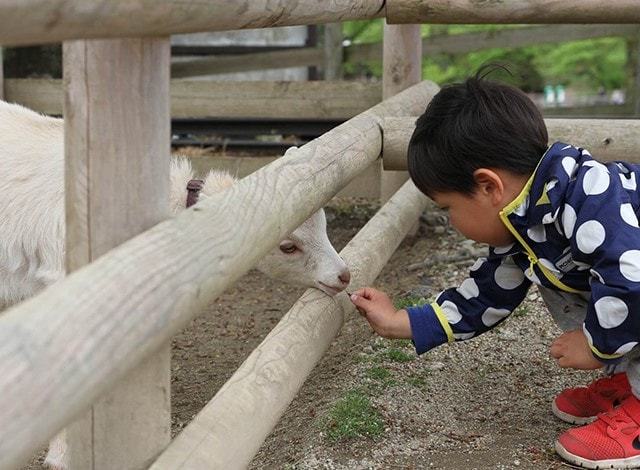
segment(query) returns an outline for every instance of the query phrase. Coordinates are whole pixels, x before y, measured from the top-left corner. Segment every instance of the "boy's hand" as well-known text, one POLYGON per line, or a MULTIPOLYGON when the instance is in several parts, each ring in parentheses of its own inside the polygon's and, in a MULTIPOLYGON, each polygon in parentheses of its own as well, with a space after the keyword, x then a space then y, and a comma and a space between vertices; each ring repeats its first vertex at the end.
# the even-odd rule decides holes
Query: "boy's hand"
POLYGON ((570 331, 564 333, 554 340, 551 345, 550 350, 551 355, 556 358, 559 366, 564 368, 585 369, 597 369, 605 365, 596 359, 595 359, 589 346, 586 338, 582 330, 578 329, 570 331))
POLYGON ((350 295, 350 299, 369 323, 376 333, 383 337, 393 339, 411 339, 412 335, 408 313, 404 310, 396 310, 388 296, 384 293, 375 289, 366 287, 358 290, 350 295))

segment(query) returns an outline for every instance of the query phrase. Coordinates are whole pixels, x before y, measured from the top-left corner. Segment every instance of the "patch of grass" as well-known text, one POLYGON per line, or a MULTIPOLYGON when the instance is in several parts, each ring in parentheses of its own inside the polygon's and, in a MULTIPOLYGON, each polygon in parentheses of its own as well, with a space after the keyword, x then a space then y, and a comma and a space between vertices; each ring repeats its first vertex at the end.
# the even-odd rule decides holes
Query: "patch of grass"
POLYGON ((419 306, 431 303, 431 300, 424 297, 418 296, 408 296, 404 297, 398 298, 394 300, 394 307, 399 310, 409 307, 415 306, 419 306))
POLYGON ((389 348, 385 354, 386 358, 394 362, 410 362, 414 360, 414 356, 406 352, 396 348, 389 348))
POLYGON ((374 366, 365 371, 365 376, 372 379, 385 381, 391 377, 391 371, 383 367, 374 366))
POLYGON ((427 384, 425 377, 416 375, 412 376, 410 376, 406 379, 406 383, 412 386, 419 388, 425 387, 427 384))
POLYGON ((529 312, 530 314, 530 310, 529 306, 524 305, 520 305, 513 313, 512 316, 515 317, 519 317, 526 316, 529 312))
POLYGON ((353 390, 348 392, 344 397, 335 403, 329 411, 323 425, 328 438, 334 442, 360 437, 375 437, 381 435, 384 430, 384 423, 382 415, 374 408, 368 396, 359 390, 353 390))

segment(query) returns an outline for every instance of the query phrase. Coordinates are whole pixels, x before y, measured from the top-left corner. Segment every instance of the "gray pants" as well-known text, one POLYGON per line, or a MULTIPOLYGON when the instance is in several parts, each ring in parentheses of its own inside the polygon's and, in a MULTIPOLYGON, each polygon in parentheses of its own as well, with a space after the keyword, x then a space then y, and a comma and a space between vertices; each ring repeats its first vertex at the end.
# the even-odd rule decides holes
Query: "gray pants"
MULTIPOLYGON (((582 328, 590 297, 590 293, 576 294, 554 290, 540 286, 537 287, 551 315, 558 326, 564 331, 574 330, 582 328)), ((606 366, 605 370, 609 374, 626 371, 634 396, 640 399, 640 345, 634 348, 624 356, 622 362, 612 366, 606 366)))

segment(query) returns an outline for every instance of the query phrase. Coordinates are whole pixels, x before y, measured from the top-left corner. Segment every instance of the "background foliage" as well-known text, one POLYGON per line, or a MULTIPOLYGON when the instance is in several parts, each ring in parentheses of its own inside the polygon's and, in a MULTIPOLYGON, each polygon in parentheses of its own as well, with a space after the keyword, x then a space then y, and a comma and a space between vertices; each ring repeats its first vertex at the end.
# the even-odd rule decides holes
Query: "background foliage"
MULTIPOLYGON (((441 85, 462 80, 475 72, 485 62, 500 62, 508 65, 515 77, 502 76, 500 78, 513 83, 526 91, 541 92, 545 84, 558 85, 583 90, 591 90, 624 88, 626 80, 627 47, 625 39, 612 37, 534 46, 512 49, 505 48, 491 49, 460 55, 450 55, 444 54, 423 58, 423 77, 430 79, 441 85)), ((344 38, 352 43, 363 43, 378 42, 382 40, 383 26, 382 20, 345 22, 343 26, 344 38)), ((463 34, 480 31, 488 31, 513 27, 500 25, 422 25, 422 36, 463 34)), ((381 61, 372 61, 364 64, 350 63, 345 64, 345 73, 349 76, 364 74, 380 78, 382 71, 381 61)))

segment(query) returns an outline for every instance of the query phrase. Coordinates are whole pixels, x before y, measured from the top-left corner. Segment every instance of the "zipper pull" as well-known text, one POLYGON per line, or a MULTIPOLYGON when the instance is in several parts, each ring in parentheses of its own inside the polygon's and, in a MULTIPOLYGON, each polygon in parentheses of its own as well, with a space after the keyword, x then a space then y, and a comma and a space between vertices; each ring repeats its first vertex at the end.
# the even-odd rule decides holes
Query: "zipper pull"
POLYGON ((527 256, 530 264, 527 270, 530 276, 534 276, 534 272, 533 268, 536 261, 529 253, 527 256))

